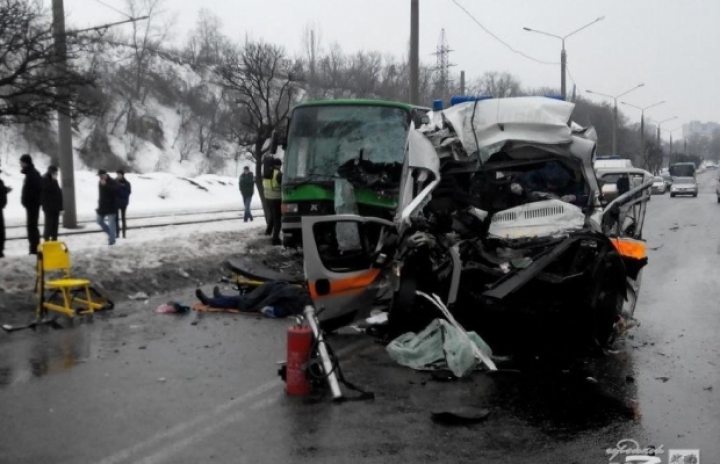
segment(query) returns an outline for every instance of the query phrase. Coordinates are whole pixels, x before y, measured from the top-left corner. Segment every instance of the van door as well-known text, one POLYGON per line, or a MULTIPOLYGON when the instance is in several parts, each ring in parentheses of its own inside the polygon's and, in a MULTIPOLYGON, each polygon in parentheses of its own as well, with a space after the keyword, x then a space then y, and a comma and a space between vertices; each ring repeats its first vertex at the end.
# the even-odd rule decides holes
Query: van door
POLYGON ((383 219, 348 214, 327 216, 306 216, 302 218, 302 231, 305 274, 311 296, 319 312, 319 320, 324 323, 334 321, 332 325, 338 327, 367 316, 374 307, 381 307, 391 301, 394 289, 393 274, 386 265, 392 257, 391 252, 395 235, 394 223, 383 219))

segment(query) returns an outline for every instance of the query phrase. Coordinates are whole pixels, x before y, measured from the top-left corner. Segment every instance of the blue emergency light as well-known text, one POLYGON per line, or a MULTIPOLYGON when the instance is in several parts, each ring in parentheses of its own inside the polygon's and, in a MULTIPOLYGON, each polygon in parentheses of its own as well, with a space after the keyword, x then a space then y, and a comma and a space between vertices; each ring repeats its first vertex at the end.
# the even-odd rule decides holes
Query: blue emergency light
POLYGON ((454 106, 458 104, 468 102, 481 101, 486 100, 494 98, 489 95, 482 95, 478 96, 470 95, 456 95, 451 98, 450 102, 450 106, 454 106))
POLYGON ((551 94, 549 95, 544 95, 544 97, 552 99, 560 100, 561 101, 565 101, 565 100, 562 96, 562 95, 551 94))
POLYGON ((433 111, 442 111, 444 103, 443 100, 434 100, 432 106, 433 111))

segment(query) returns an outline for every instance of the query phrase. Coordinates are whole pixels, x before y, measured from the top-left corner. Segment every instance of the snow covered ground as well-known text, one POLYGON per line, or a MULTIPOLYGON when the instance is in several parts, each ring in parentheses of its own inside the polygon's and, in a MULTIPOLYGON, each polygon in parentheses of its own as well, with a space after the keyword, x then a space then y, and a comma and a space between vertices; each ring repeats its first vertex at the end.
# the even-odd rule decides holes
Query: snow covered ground
MULTIPOLYGON (((178 176, 166 173, 150 173, 148 174, 127 174, 127 179, 132 183, 132 193, 128 210, 128 217, 138 214, 145 216, 151 213, 163 213, 193 211, 208 211, 232 209, 242 210, 242 200, 239 190, 237 178, 213 175, 204 175, 193 178, 178 176)), ((98 199, 98 180, 96 173, 87 171, 76 171, 75 178, 77 212, 79 220, 93 220, 98 199)), ((19 171, 19 167, 3 165, 3 171, 0 175, 5 184, 13 189, 8 198, 8 205, 5 210, 6 225, 24 224, 25 212, 20 202, 20 194, 24 177, 19 171)), ((261 208, 260 197, 256 194, 253 198, 253 208, 261 208)))
MULTIPOLYGON (((73 275, 84 277, 103 288, 115 301, 120 301, 140 290, 150 295, 216 281, 223 274, 222 263, 226 258, 259 254, 263 255, 271 249, 269 240, 262 235, 265 223, 262 219, 247 224, 239 220, 139 230, 129 234, 127 239, 121 239, 113 246, 108 246, 105 236, 101 234, 70 236, 65 240, 71 252, 73 275)), ((35 257, 27 255, 27 241, 10 241, 5 259, 0 260, 0 312, 21 317, 31 314, 35 299, 33 290, 35 281, 35 257)))

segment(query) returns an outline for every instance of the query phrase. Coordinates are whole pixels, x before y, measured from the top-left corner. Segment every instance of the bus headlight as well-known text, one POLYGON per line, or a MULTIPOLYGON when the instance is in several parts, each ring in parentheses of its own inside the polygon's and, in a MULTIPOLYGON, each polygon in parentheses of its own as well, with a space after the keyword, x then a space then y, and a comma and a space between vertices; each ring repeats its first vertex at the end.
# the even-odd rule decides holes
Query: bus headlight
POLYGON ((286 213, 294 214, 298 212, 298 204, 296 203, 282 203, 281 208, 282 215, 283 214, 288 214, 286 213))

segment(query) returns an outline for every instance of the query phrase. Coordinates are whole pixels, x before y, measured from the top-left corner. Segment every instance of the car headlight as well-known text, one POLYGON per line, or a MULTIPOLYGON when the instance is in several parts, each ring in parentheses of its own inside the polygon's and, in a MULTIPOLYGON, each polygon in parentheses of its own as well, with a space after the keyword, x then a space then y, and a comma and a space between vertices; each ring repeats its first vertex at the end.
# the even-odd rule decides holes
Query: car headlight
POLYGON ((296 203, 282 203, 281 208, 281 212, 284 214, 288 213, 293 214, 298 212, 298 204, 296 203))

